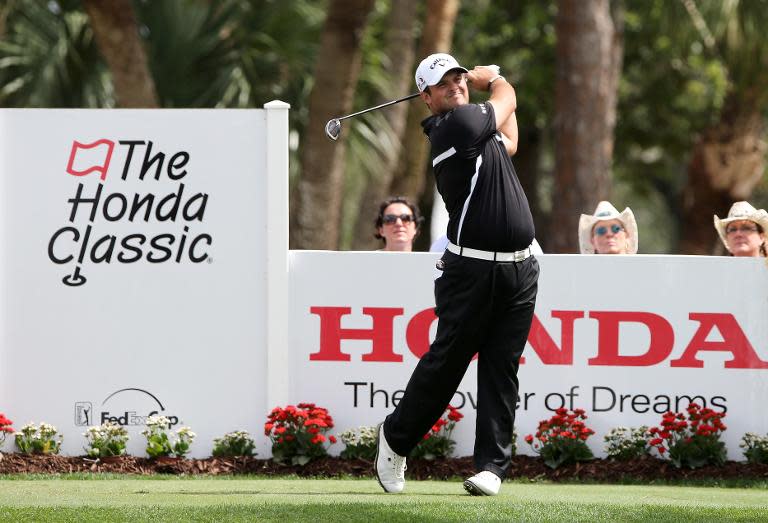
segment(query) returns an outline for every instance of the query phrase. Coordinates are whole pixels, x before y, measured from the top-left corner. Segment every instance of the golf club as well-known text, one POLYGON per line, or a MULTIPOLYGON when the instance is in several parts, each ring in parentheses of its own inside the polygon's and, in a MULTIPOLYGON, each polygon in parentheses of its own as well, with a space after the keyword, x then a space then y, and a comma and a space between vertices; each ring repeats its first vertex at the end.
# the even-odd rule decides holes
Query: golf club
MULTIPOLYGON (((341 120, 349 118, 375 110, 418 97, 420 93, 417 92, 399 99, 384 103, 361 111, 337 118, 332 119, 327 122, 325 128, 325 132, 328 137, 336 142, 341 132, 341 120)), ((495 65, 485 66, 491 68, 497 73, 495 74, 499 74, 499 66, 495 65)))
POLYGON ((327 122, 325 128, 325 132, 328 137, 333 140, 337 140, 341 132, 341 120, 349 118, 388 106, 420 96, 418 92, 413 94, 388 102, 341 117, 332 119, 327 122))

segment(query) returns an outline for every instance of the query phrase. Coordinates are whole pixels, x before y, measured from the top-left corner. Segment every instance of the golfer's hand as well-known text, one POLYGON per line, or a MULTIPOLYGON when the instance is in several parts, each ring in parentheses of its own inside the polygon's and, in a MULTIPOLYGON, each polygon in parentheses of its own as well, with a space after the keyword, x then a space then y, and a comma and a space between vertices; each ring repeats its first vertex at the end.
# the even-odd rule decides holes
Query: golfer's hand
POLYGON ((467 82, 472 88, 481 91, 488 91, 490 86, 489 84, 490 80, 499 75, 499 68, 495 65, 488 66, 475 66, 472 70, 467 73, 467 82))

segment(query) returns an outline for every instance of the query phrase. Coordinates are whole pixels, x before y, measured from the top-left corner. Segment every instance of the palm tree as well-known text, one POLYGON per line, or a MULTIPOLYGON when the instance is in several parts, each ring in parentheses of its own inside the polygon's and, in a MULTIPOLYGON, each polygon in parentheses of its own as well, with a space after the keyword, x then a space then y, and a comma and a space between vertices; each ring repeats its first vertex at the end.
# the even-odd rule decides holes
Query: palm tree
MULTIPOLYGON (((368 151, 360 160, 351 162, 363 165, 363 189, 355 215, 356 222, 352 239, 352 247, 357 250, 372 250, 378 245, 372 233, 372 219, 380 201, 388 196, 389 187, 404 147, 403 139, 409 103, 400 103, 378 114, 369 112, 371 117, 359 134, 363 137, 369 136, 371 140, 362 140, 364 145, 351 144, 352 151, 368 151), (376 161, 370 161, 373 155, 376 161)), ((381 61, 384 67, 377 70, 383 81, 377 93, 378 103, 405 96, 413 90, 414 48, 414 39, 417 17, 417 3, 410 0, 393 0, 385 24, 381 61)), ((369 68, 364 66, 363 75, 369 68)))
POLYGON ((144 47, 139 35, 132 0, 82 0, 85 9, 89 16, 91 25, 99 48, 109 67, 111 74, 118 106, 123 107, 139 107, 154 108, 159 107, 153 79, 148 67, 144 47))
POLYGON ((613 21, 608 0, 560 0, 556 22, 558 66, 555 109, 556 157, 555 185, 552 199, 558 203, 553 208, 551 220, 558 225, 549 231, 549 248, 554 252, 575 252, 579 213, 592 210, 597 202, 609 198, 612 179, 611 171, 616 114, 617 92, 622 52, 620 33, 613 21))
POLYGON ((344 139, 332 143, 322 131, 326 121, 335 115, 346 114, 350 112, 354 95, 354 88, 360 71, 362 54, 360 48, 368 16, 374 5, 374 0, 332 0, 330 4, 317 58, 314 78, 315 83, 310 96, 308 124, 304 139, 301 177, 291 196, 290 244, 292 248, 337 249, 339 242, 345 154, 344 139))
POLYGON ((765 28, 768 21, 768 0, 729 0, 697 4, 690 0, 681 0, 690 18, 689 28, 712 55, 720 59, 727 73, 728 84, 722 108, 709 126, 702 130, 692 152, 685 185, 682 192, 682 215, 681 226, 685 234, 681 235, 680 251, 689 254, 709 254, 716 252, 719 243, 712 229, 712 214, 725 215, 733 201, 748 199, 764 174, 767 145, 765 140, 766 124, 765 114, 768 107, 768 43, 765 38, 765 28))
POLYGON ((5 5, 5 37, 0 42, 0 105, 10 107, 110 107, 114 105, 113 91, 108 70, 102 62, 86 15, 77 7, 67 6, 54 2, 45 3, 34 0, 15 0, 5 5))

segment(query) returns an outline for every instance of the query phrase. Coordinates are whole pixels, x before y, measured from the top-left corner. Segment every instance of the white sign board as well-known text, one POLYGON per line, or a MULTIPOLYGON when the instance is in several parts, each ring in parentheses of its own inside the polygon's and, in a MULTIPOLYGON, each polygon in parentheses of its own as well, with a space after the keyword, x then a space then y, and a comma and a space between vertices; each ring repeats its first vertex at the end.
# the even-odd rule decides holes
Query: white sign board
MULTIPOLYGON (((738 444, 745 431, 768 433, 768 415, 759 406, 768 393, 768 275, 764 260, 709 257, 663 256, 614 256, 540 255, 541 272, 535 320, 519 373, 520 399, 517 415, 518 447, 520 453, 532 453, 521 439, 559 407, 586 409, 588 426, 597 432, 588 442, 596 455, 604 455, 602 437, 612 428, 622 426, 659 425, 664 411, 683 411, 692 400, 716 410, 727 410, 725 438, 730 459, 743 459, 738 444)), ((313 402, 330 409, 339 430, 380 423, 401 397, 413 368, 435 334, 432 276, 437 254, 291 252, 291 400, 313 402)), ((476 363, 472 363, 451 403, 466 415, 456 428, 457 455, 472 455, 476 398, 476 363)))
MULTIPOLYGON (((129 454, 144 455, 145 441, 140 434, 147 416, 154 413, 170 417, 176 428, 189 424, 198 435, 192 455, 209 456, 213 438, 232 430, 261 431, 256 414, 267 410, 268 262, 266 256, 270 226, 286 237, 286 215, 267 218, 269 174, 287 182, 287 104, 262 110, 0 110, 0 372, 0 407, 14 420, 17 430, 27 422, 54 424, 64 436, 63 453, 83 454, 85 427, 111 421, 129 426, 129 454), (282 135, 270 152, 266 144, 271 130, 282 135)), ((268 444, 259 439, 260 453, 268 444)), ((281 263, 287 268, 286 248, 281 263)))

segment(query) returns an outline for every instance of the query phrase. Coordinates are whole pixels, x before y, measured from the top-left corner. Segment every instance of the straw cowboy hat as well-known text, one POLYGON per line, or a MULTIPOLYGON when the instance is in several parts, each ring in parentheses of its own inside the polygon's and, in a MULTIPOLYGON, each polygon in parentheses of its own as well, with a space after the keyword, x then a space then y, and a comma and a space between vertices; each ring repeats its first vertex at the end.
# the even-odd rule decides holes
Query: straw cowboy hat
POLYGON ((745 220, 752 221, 760 226, 764 232, 768 233, 768 213, 763 209, 756 210, 752 205, 745 201, 734 202, 729 211, 727 218, 719 219, 717 215, 714 215, 714 225, 725 247, 728 248, 726 237, 726 228, 728 223, 745 220))
POLYGON ((627 236, 627 254, 636 254, 638 249, 638 231, 636 221, 632 210, 628 207, 624 209, 621 213, 608 201, 601 201, 597 206, 593 215, 581 214, 579 222, 579 242, 581 254, 594 254, 594 247, 591 242, 592 231, 594 226, 597 222, 616 219, 622 223, 625 229, 627 236))

